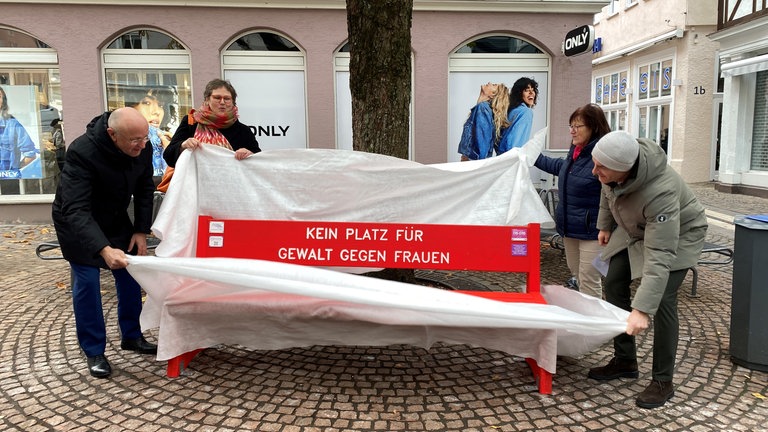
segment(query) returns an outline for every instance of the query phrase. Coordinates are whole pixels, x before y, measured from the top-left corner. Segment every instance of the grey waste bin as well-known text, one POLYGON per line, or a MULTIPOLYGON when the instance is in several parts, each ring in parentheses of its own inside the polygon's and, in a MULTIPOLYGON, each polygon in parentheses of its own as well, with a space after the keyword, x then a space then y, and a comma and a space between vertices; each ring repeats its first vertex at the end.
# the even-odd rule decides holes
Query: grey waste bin
POLYGON ((768 264, 768 222, 762 222, 744 217, 735 219, 734 260, 733 267, 730 342, 729 352, 733 363, 755 370, 768 371, 768 264))

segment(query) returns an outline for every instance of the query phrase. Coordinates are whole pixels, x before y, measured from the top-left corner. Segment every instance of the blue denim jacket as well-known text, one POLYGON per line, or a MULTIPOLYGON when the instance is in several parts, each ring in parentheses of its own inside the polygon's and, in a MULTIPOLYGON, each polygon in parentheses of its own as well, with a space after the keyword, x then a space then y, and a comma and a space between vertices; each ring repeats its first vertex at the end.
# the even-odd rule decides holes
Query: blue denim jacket
POLYGON ((530 139, 531 130, 533 121, 533 110, 524 103, 522 103, 513 109, 508 113, 509 127, 504 130, 496 150, 497 155, 503 154, 512 148, 521 147, 530 139))
POLYGON ((35 158, 38 152, 37 148, 22 124, 18 122, 15 118, 11 117, 7 119, 0 118, 0 171, 4 172, 3 178, 20 178, 20 163, 23 158, 35 158))
POLYGON ((495 129, 493 121, 493 113, 489 102, 480 102, 471 109, 468 119, 465 121, 461 138, 458 148, 458 152, 471 160, 483 159, 491 157, 493 153, 495 141, 495 129))

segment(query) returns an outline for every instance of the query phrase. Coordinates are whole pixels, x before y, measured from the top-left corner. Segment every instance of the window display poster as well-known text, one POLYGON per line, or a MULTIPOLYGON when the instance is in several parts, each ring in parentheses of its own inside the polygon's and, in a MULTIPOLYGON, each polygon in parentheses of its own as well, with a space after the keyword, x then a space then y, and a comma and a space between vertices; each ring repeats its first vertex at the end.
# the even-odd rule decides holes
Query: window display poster
POLYGON ((240 121, 251 128, 260 147, 264 151, 276 149, 307 148, 305 78, 303 71, 273 71, 227 70, 224 74, 237 91, 237 103, 240 121))
POLYGON ((162 155, 169 143, 179 123, 180 117, 180 107, 189 105, 189 101, 180 101, 179 94, 177 87, 172 85, 149 85, 127 84, 112 82, 108 82, 107 89, 108 108, 113 109, 124 107, 132 107, 139 111, 147 120, 149 127, 148 134, 149 142, 153 149, 153 176, 162 177, 167 167, 162 155))
POLYGON ((481 85, 488 83, 502 83, 510 89, 517 79, 524 77, 533 78, 538 84, 538 97, 537 104, 533 107, 534 119, 531 134, 547 126, 547 115, 548 107, 547 100, 549 91, 548 86, 548 74, 544 72, 451 72, 449 76, 449 114, 447 160, 452 163, 461 160, 458 151, 458 146, 465 121, 468 117, 470 110, 477 102, 481 85))
POLYGON ((0 93, 1 102, 0 103, 0 180, 13 179, 37 179, 42 178, 42 163, 40 153, 40 144, 41 126, 35 86, 17 85, 2 85, 0 93))

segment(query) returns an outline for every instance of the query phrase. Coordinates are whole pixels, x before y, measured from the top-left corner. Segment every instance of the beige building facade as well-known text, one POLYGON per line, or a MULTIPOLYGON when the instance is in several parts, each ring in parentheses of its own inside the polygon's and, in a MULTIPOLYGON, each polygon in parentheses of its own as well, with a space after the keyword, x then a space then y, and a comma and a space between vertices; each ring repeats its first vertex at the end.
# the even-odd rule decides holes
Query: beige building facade
POLYGON ((718 124, 714 99, 717 93, 716 58, 717 44, 706 36, 716 30, 717 0, 613 0, 595 16, 594 25, 597 43, 592 58, 592 100, 603 107, 613 130, 625 130, 636 136, 650 138, 665 149, 671 166, 675 168, 687 182, 703 182, 715 179, 717 175, 714 162, 717 158, 717 146, 718 124))

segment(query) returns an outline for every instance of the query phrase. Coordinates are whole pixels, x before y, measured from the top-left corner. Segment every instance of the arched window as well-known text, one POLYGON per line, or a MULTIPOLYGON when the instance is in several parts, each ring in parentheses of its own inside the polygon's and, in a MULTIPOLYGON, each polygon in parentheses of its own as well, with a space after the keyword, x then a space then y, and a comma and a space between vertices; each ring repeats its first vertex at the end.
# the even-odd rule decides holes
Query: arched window
POLYGON ((549 80, 551 65, 550 56, 530 41, 514 36, 494 34, 481 36, 467 42, 456 49, 449 58, 449 129, 447 149, 448 161, 457 161, 461 159, 457 151, 463 125, 470 110, 476 103, 481 85, 488 82, 503 83, 510 89, 515 81, 522 77, 531 77, 538 83, 539 93, 538 102, 534 109, 534 120, 532 131, 536 131, 548 125, 548 114, 549 80))
POLYGON ((146 117, 150 126, 150 141, 153 147, 155 176, 162 176, 165 166, 162 156, 162 151, 177 127, 180 120, 192 107, 192 102, 189 53, 178 40, 162 32, 149 29, 135 29, 122 34, 113 40, 102 50, 105 90, 105 103, 108 110, 129 106, 139 109, 146 117))
POLYGON ((539 48, 527 41, 513 37, 507 36, 490 36, 472 41, 455 51, 456 53, 465 54, 463 53, 480 54, 540 54, 544 53, 539 48))
POLYGON ((222 54, 223 77, 231 82, 238 93, 237 104, 241 122, 251 127, 262 150, 297 148, 307 148, 308 144, 306 118, 307 105, 306 101, 305 54, 297 45, 285 36, 265 31, 260 31, 239 36, 230 43, 222 54))
MULTIPOLYGON (((349 82, 350 77, 349 68, 350 56, 349 52, 350 50, 349 43, 345 43, 334 55, 334 75, 336 115, 336 149, 353 150, 352 129, 352 109, 351 94, 349 82)), ((409 159, 411 159, 413 154, 413 117, 411 114, 409 125, 409 159)), ((412 85, 410 111, 412 115, 413 112, 413 87, 412 85)))
POLYGON ((47 44, 24 32, 0 26, 0 201, 19 195, 41 195, 54 193, 59 174, 52 137, 53 126, 63 115, 57 53, 47 44))

